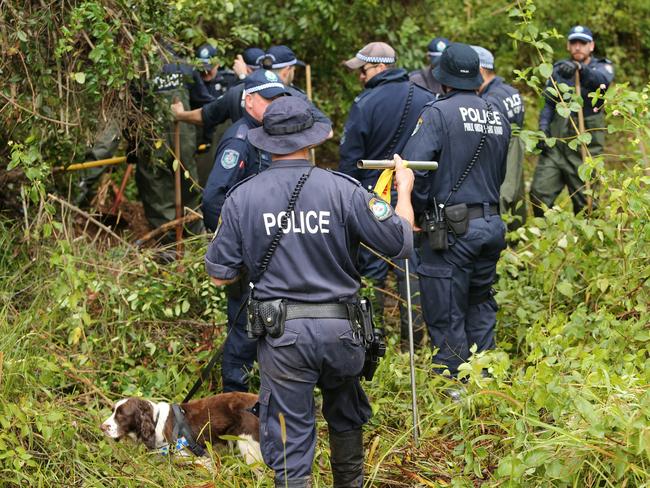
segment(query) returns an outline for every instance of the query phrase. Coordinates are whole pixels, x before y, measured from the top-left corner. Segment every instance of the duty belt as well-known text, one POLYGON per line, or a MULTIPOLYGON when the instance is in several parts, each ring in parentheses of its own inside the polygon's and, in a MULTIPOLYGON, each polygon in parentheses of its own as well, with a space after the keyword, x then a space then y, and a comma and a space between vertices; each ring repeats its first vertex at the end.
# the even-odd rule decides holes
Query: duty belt
POLYGON ((491 205, 487 206, 480 204, 474 205, 468 205, 468 219, 472 220, 473 219, 480 218, 485 216, 485 210, 487 209, 488 216, 493 215, 499 215, 499 210, 498 205, 491 205))
POLYGON ((319 304, 301 303, 287 303, 287 309, 286 320, 289 320, 303 318, 317 318, 350 319, 350 308, 347 304, 337 303, 323 303, 319 304))

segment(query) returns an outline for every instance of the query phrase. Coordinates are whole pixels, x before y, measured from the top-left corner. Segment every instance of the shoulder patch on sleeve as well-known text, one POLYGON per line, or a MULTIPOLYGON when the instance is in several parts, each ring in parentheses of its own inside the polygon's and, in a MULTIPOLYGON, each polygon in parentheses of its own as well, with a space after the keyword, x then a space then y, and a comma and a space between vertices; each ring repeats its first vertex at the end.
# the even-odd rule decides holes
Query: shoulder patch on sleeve
POLYGON ((411 137, 416 134, 419 130, 423 122, 423 118, 421 114, 418 119, 415 127, 411 134, 411 137))
POLYGON ((240 154, 238 151, 231 149, 226 149, 222 154, 220 162, 222 167, 225 169, 230 169, 234 168, 237 164, 239 160, 240 154))
POLYGON ((368 207, 377 221, 384 221, 391 217, 394 213, 391 205, 382 199, 372 195, 368 202, 368 207))

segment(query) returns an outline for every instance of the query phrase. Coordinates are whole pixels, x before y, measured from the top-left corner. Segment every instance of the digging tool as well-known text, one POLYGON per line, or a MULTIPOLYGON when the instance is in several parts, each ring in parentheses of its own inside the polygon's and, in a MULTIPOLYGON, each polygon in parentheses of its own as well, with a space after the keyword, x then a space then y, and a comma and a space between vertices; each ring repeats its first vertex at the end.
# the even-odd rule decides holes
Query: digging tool
MULTIPOLYGON (((591 192, 591 184, 590 179, 585 180, 585 185, 587 196, 587 210, 588 214, 591 214, 593 203, 591 192)), ((578 112, 578 125, 579 135, 585 133, 585 125, 582 107, 578 112)), ((575 73, 575 86, 576 94, 581 95, 581 89, 580 70, 577 69, 575 73)), ((588 156, 586 144, 581 142, 580 145, 582 161, 585 162, 588 156)))
POLYGON ((177 222, 176 227, 176 252, 177 260, 182 259, 183 250, 182 235, 183 231, 182 216, 181 170, 182 164, 181 166, 180 133, 179 121, 174 121, 174 143, 176 166, 174 173, 175 175, 175 213, 177 222))
POLYGON ((411 291, 409 271, 409 260, 405 259, 405 273, 408 315, 408 327, 409 349, 410 377, 412 401, 413 442, 416 449, 419 445, 419 426, 417 400, 417 395, 414 358, 414 340, 413 321, 412 308, 411 291))

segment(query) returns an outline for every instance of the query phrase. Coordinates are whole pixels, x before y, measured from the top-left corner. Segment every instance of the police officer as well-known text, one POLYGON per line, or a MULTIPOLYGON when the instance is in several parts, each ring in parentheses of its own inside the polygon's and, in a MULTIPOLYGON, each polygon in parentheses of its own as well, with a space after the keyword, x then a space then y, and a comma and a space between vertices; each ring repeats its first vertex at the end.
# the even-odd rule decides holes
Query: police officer
MULTIPOLYGON (((267 168, 271 161, 269 154, 254 147, 248 139, 249 130, 260 126, 263 114, 272 99, 287 93, 284 86, 273 72, 262 69, 254 72, 244 80, 245 110, 244 116, 232 125, 224 135, 217 149, 215 162, 204 191, 202 209, 206 228, 211 232, 216 228, 227 192, 238 182, 267 168)), ((222 375, 223 391, 248 391, 247 374, 251 371, 256 355, 257 342, 247 338, 245 329, 246 314, 242 312, 236 316, 248 296, 247 284, 242 281, 232 285, 227 289, 228 305, 228 334, 224 347, 222 363, 222 375)))
POLYGON ((409 79, 414 83, 426 89, 439 96, 443 94, 442 84, 434 77, 433 70, 438 64, 443 51, 450 43, 449 39, 442 37, 436 37, 431 40, 427 48, 427 56, 431 65, 412 72, 409 75, 409 79))
POLYGON ((297 97, 309 102, 312 106, 317 121, 319 122, 331 124, 330 119, 309 101, 305 92, 293 84, 296 66, 305 66, 305 63, 297 58, 293 51, 288 47, 284 45, 277 46, 273 46, 267 50, 264 57, 261 62, 262 66, 266 69, 272 69, 281 79, 287 88, 290 95, 297 97))
MULTIPOLYGON (((531 187, 531 200, 535 216, 542 216, 544 212, 542 205, 552 207, 558 195, 566 184, 572 201, 574 213, 577 213, 586 206, 587 201, 583 191, 584 183, 578 174, 578 167, 583 163, 579 147, 575 150, 569 148, 567 139, 575 138, 578 122, 576 114, 571 115, 575 126, 566 118, 559 115, 555 109, 559 99, 554 95, 555 86, 549 79, 545 93, 545 104, 539 118, 539 128, 549 137, 555 137, 559 139, 551 149, 542 141, 538 147, 542 150, 535 171, 531 187)), ((576 71, 580 77, 585 129, 593 136, 588 148, 591 157, 603 153, 604 130, 596 130, 605 128, 604 115, 601 109, 603 102, 602 98, 596 103, 587 95, 600 88, 603 93, 613 81, 614 71, 610 60, 592 56, 595 46, 591 30, 578 24, 570 29, 568 36, 567 49, 572 57, 555 63, 551 79, 558 85, 564 83, 570 86, 575 86, 576 71)))
POLYGON ((283 310, 281 319, 267 321, 274 327, 257 341, 261 375, 260 402, 260 445, 265 463, 275 471, 275 487, 308 488, 316 442, 314 387, 319 385, 323 398, 323 414, 328 424, 334 487, 363 487, 363 451, 362 426, 371 416, 371 409, 358 377, 364 362, 364 349, 353 316, 359 288, 359 278, 353 263, 354 250, 362 241, 371 244, 389 256, 407 256, 412 250, 412 231, 406 220, 398 216, 402 211, 409 212, 413 173, 401 166, 396 173, 398 200, 396 210, 361 187, 358 182, 344 175, 315 167, 308 160, 310 147, 324 142, 332 126, 316 121, 310 106, 298 97, 282 97, 272 102, 265 112, 263 126, 249 131, 249 140, 262 151, 271 152, 273 160, 269 169, 233 188, 225 201, 220 225, 206 255, 206 270, 218 286, 237 280, 243 268, 248 268, 254 285, 253 296, 262 310, 283 310), (284 219, 290 200, 295 204, 290 218, 284 219), (282 441, 281 416, 286 427, 286 444, 282 441), (269 259, 267 253, 275 241, 275 251, 269 259), (270 301, 284 299, 283 306, 270 301))
POLYGON ((193 82, 190 88, 190 106, 192 110, 200 108, 216 99, 225 93, 228 89, 239 81, 238 77, 234 71, 226 69, 221 69, 214 59, 218 54, 217 49, 209 43, 200 46, 196 52, 196 67, 193 73, 193 82))
MULTIPOLYGON (((240 81, 235 73, 228 69, 222 69, 214 60, 218 53, 216 48, 207 42, 197 49, 192 82, 190 86, 190 106, 192 110, 199 109, 221 96, 232 86, 240 81)), ((206 182, 214 161, 216 147, 213 144, 220 140, 227 128, 224 124, 219 126, 219 130, 214 126, 205 126, 201 129, 197 129, 198 135, 197 140, 198 144, 196 158, 200 185, 205 186, 206 182)))
MULTIPOLYGON (((472 46, 479 56, 481 74, 484 81, 479 89, 479 95, 488 101, 506 117, 510 123, 512 128, 517 130, 523 127, 524 119, 524 106, 522 97, 517 89, 504 82, 503 78, 496 76, 494 69, 494 55, 488 50, 479 46, 472 46)), ((499 203, 501 214, 509 213, 515 217, 508 227, 511 232, 525 223, 526 217, 525 191, 523 167, 525 152, 525 143, 519 136, 513 133, 509 144, 506 175, 500 190, 500 196, 499 203)))
POLYGON ((202 125, 209 129, 217 126, 228 120, 234 122, 240 119, 244 113, 244 89, 243 80, 260 66, 255 64, 262 59, 264 53, 262 49, 253 47, 245 50, 243 56, 238 55, 233 67, 236 75, 241 82, 235 84, 222 95, 215 100, 199 108, 188 111, 178 104, 172 104, 172 110, 177 120, 196 125, 202 125))
MULTIPOLYGON (((353 58, 343 62, 347 68, 358 71, 360 80, 365 90, 356 97, 350 111, 341 140, 339 170, 359 180, 366 189, 371 190, 376 186, 380 170, 359 170, 356 163, 361 159, 385 159, 401 152, 416 124, 423 107, 435 98, 430 92, 410 82, 406 71, 396 67, 396 53, 390 45, 382 42, 373 42, 363 47, 353 58)), ((383 288, 389 268, 388 262, 363 247, 359 254, 359 271, 379 288, 383 288)), ((405 307, 400 306, 402 349, 406 349, 406 342, 408 338, 408 316, 405 307)), ((414 318, 415 344, 421 343, 424 335, 424 325, 418 313, 414 318)), ((406 295, 406 285, 403 273, 396 270, 400 294, 404 299, 406 295)), ((419 291, 416 279, 411 281, 414 304, 419 305, 419 291)), ((383 310, 383 292, 376 293, 377 301, 377 314, 381 314, 383 310)), ((412 261, 417 262, 417 256, 411 256, 412 261)), ((402 269, 404 263, 397 263, 402 269)))
MULTIPOLYGON (((170 103, 176 97, 180 106, 189 107, 189 82, 192 78, 192 67, 176 56, 171 50, 163 54, 165 61, 160 72, 151 81, 146 83, 137 91, 143 107, 153 122, 153 134, 149 140, 164 140, 161 146, 142 141, 130 141, 138 162, 135 172, 136 185, 144 208, 145 215, 150 225, 155 228, 176 218, 174 195, 175 191, 173 163, 175 157, 173 153, 174 143, 174 125, 168 109, 170 103)), ((196 132, 194 127, 180 123, 181 159, 183 169, 189 173, 189 178, 182 178, 182 206, 193 208, 198 207, 200 196, 194 183, 198 180, 194 155, 196 146, 196 132)), ((203 225, 199 220, 186 227, 191 233, 199 233, 203 231, 203 225)), ((164 240, 171 242, 173 238, 173 231, 166 235, 164 240)))
POLYGON ((424 217, 423 228, 429 231, 428 239, 423 239, 420 251, 421 264, 418 269, 424 314, 432 344, 438 349, 433 362, 442 366, 437 372, 447 369, 455 376, 459 365, 468 359, 470 347, 475 343, 480 351, 495 347, 494 332, 497 307, 491 288, 496 276, 496 266, 500 253, 505 247, 505 226, 498 212, 499 190, 505 176, 507 151, 510 137, 510 124, 503 114, 476 94, 483 81, 480 74, 478 54, 467 44, 452 43, 443 53, 434 73, 444 87, 446 94, 425 109, 401 156, 408 160, 439 160, 438 171, 417 173, 412 200, 415 212, 424 217), (447 231, 452 224, 455 231, 447 231))

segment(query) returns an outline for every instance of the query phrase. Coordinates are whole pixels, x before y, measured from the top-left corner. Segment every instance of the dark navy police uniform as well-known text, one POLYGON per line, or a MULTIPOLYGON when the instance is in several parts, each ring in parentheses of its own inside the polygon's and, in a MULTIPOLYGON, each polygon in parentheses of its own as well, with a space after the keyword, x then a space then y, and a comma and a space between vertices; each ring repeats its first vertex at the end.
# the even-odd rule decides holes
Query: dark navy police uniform
MULTIPOLYGON (((530 193, 535 216, 543 216, 544 211, 542 204, 550 208, 566 185, 572 201, 574 213, 577 213, 587 205, 587 197, 584 193, 585 182, 579 176, 578 169, 583 163, 580 148, 572 149, 568 146, 568 141, 576 136, 575 127, 579 124, 575 113, 570 114, 575 125, 567 118, 562 117, 555 111, 558 99, 553 92, 553 84, 548 80, 545 94, 545 104, 540 114, 539 128, 549 136, 560 139, 552 148, 544 147, 538 161, 532 181, 530 193)), ((614 69, 611 61, 605 58, 597 58, 592 56, 588 63, 580 63, 580 80, 585 130, 593 136, 588 146, 589 152, 593 158, 603 153, 604 147, 606 125, 602 108, 603 98, 595 103, 589 95, 599 89, 603 94, 614 80, 614 69)), ((567 59, 555 63, 552 76, 558 85, 563 83, 569 86, 575 86, 575 72, 578 67, 575 61, 567 59)), ((569 33, 569 42, 576 40, 588 42, 593 40, 591 31, 584 26, 574 26, 569 33)))
MULTIPOLYGON (((260 442, 264 461, 276 472, 276 487, 279 480, 305 478, 310 476, 316 441, 314 387, 319 385, 323 396, 323 414, 333 432, 344 432, 359 429, 371 417, 371 409, 358 377, 364 363, 364 346, 347 319, 323 319, 303 318, 286 321, 284 334, 276 339, 266 336, 259 339, 258 354, 262 379, 260 394, 260 442), (279 414, 284 416, 287 436, 286 447, 282 445, 279 414)), ((361 241, 370 243, 388 256, 403 257, 412 252, 412 232, 408 223, 394 214, 391 208, 360 187, 357 182, 341 174, 314 168, 306 182, 282 238, 266 272, 255 285, 255 297, 260 300, 284 298, 291 302, 316 303, 343 303, 355 301, 360 284, 354 263, 354 255, 361 241)), ((242 269, 258 270, 299 178, 313 166, 306 160, 283 160, 272 163, 269 169, 242 183, 231 191, 223 206, 222 220, 206 256, 206 267, 209 274, 220 279, 231 279, 239 275, 242 269)))
POLYGON ((465 234, 456 238, 450 237, 449 250, 433 251, 425 238, 420 251, 421 262, 418 270, 424 315, 433 347, 440 348, 433 361, 455 374, 459 365, 467 360, 471 344, 477 344, 478 351, 493 348, 497 306, 490 290, 496 278, 496 266, 500 253, 505 247, 505 226, 498 213, 499 190, 505 174, 510 128, 507 118, 493 107, 493 112, 488 113, 487 103, 471 91, 452 91, 425 109, 415 130, 402 155, 407 160, 439 160, 439 169, 434 172, 421 172, 417 174, 412 198, 415 214, 420 214, 445 201, 474 154, 484 131, 486 135, 485 144, 475 165, 459 189, 448 202, 447 206, 464 203, 470 206, 469 228, 465 234))
MULTIPOLYGON (((248 131, 261 124, 244 110, 244 115, 226 131, 217 149, 213 167, 204 190, 202 207, 205 226, 210 231, 216 230, 224 201, 229 190, 239 182, 266 169, 270 165, 271 158, 269 154, 254 147, 248 140, 248 131)), ((236 316, 248 297, 248 289, 244 281, 228 286, 227 293, 228 336, 225 342, 222 363, 222 380, 224 392, 237 391, 248 391, 247 377, 253 366, 256 356, 257 342, 247 337, 245 329, 247 315, 243 312, 236 316)), ((252 88, 269 83, 267 76, 278 85, 270 93, 270 97, 287 92, 274 73, 262 70, 251 75, 241 86, 252 88)), ((259 93, 266 97, 266 90, 259 93)))
MULTIPOLYGON (((358 179, 364 188, 372 190, 375 186, 381 170, 359 170, 356 163, 361 159, 389 159, 404 148, 417 122, 419 114, 425 105, 435 99, 434 95, 424 89, 409 82, 407 72, 402 69, 389 69, 372 77, 365 85, 365 89, 355 100, 350 112, 341 141, 339 171, 358 179), (399 128, 405 113, 403 125, 399 128)), ((383 288, 389 269, 389 263, 363 247, 358 255, 358 269, 362 275, 372 280, 378 287, 383 288)), ((424 328, 420 313, 414 317, 415 343, 419 344, 423 340, 424 328)), ((408 338, 408 316, 405 307, 400 307, 402 344, 408 338)), ((406 298, 406 286, 404 273, 395 268, 400 296, 406 298)), ((414 303, 419 306, 419 297, 417 280, 412 280, 411 285, 414 303)), ((381 315, 384 296, 383 292, 377 292, 377 315, 381 315)), ((417 264, 417 255, 409 256, 413 264, 417 264)), ((403 269, 404 261, 395 263, 403 269)))
MULTIPOLYGON (((205 227, 212 232, 216 227, 227 192, 240 181, 266 169, 270 163, 270 155, 252 146, 247 138, 248 130, 261 125, 247 113, 227 130, 217 149, 215 163, 205 188, 202 205, 205 227)), ((248 374, 252 369, 256 357, 257 341, 248 338, 245 331, 246 315, 243 311, 236 320, 238 311, 248 297, 248 290, 245 283, 236 283, 229 286, 227 294, 228 299, 227 310, 229 329, 224 348, 222 363, 222 380, 224 392, 237 391, 248 391, 248 374)))

